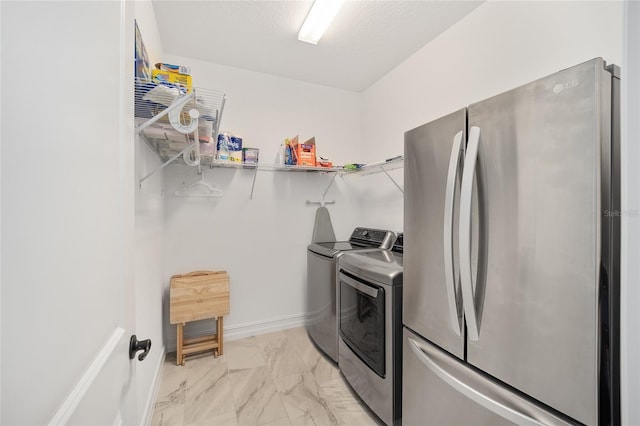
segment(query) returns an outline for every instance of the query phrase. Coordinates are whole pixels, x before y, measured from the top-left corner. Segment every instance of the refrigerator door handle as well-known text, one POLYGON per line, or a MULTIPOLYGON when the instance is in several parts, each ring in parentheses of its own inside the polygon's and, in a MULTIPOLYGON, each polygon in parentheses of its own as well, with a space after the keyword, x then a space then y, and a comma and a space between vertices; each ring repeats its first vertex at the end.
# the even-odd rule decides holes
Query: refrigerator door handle
POLYGON ((571 423, 518 396, 499 384, 478 373, 443 351, 430 344, 423 344, 408 336, 409 347, 419 360, 437 376, 454 389, 489 410, 504 418, 521 426, 558 425, 567 425, 571 423))
POLYGON ((469 130, 469 139, 464 162, 464 167, 461 187, 460 206, 459 240, 460 260, 460 274, 464 311, 467 324, 468 336, 473 342, 479 340, 479 325, 474 294, 472 278, 471 251, 471 224, 472 206, 473 184, 476 168, 479 147, 481 140, 480 127, 472 126, 469 130))
POLYGON ((463 147, 462 143, 463 135, 463 131, 459 131, 454 137, 449 163, 445 196, 444 215, 444 232, 443 236, 444 248, 445 274, 445 280, 450 318, 451 325, 456 335, 460 336, 462 332, 462 316, 456 285, 458 282, 458 276, 455 269, 453 252, 454 224, 454 208, 456 186, 458 177, 460 160, 463 153, 463 147))

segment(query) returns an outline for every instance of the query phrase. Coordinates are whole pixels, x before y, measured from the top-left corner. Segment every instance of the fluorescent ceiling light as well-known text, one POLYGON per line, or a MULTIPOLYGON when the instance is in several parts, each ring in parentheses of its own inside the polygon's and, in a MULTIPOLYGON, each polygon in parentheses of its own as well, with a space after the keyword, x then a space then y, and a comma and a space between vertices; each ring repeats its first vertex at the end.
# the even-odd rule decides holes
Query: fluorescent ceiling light
POLYGON ((302 26, 298 34, 298 40, 313 44, 317 44, 320 39, 332 21, 343 4, 344 0, 315 0, 313 5, 302 26))

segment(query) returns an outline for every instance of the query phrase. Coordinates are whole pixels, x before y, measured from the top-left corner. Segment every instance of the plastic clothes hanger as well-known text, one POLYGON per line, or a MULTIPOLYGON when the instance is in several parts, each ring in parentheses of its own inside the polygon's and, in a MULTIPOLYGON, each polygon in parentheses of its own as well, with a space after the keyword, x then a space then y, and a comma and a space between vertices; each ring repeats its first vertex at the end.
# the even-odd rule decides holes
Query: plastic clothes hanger
POLYGON ((200 179, 190 184, 184 184, 174 192, 174 195, 181 196, 188 196, 211 197, 223 197, 223 191, 209 184, 204 181, 204 172, 198 168, 198 174, 200 174, 200 179))

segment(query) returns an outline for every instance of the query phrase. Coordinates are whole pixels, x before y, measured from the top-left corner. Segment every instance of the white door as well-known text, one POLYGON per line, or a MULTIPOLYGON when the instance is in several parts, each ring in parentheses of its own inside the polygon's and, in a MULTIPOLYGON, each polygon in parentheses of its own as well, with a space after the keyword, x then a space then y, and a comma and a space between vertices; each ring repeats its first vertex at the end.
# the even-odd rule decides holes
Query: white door
POLYGON ((133 260, 134 236, 134 187, 132 112, 133 15, 128 1, 75 2, 1 2, 2 74, 2 142, 1 161, 2 183, 2 404, 0 424, 135 424, 139 422, 136 401, 136 362, 130 359, 128 348, 135 320, 133 260))

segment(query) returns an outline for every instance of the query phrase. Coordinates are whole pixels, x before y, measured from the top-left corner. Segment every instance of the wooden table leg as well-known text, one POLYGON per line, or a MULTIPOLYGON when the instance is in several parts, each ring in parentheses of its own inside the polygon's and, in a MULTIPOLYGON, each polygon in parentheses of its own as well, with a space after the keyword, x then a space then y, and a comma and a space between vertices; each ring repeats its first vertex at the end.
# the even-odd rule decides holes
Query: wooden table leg
POLYGON ((177 342, 176 344, 177 346, 176 365, 183 365, 184 367, 184 356, 182 352, 183 352, 184 341, 183 330, 184 323, 180 323, 176 325, 177 329, 177 342))
POLYGON ((217 330, 218 350, 218 355, 223 355, 223 318, 221 315, 217 320, 217 330))

